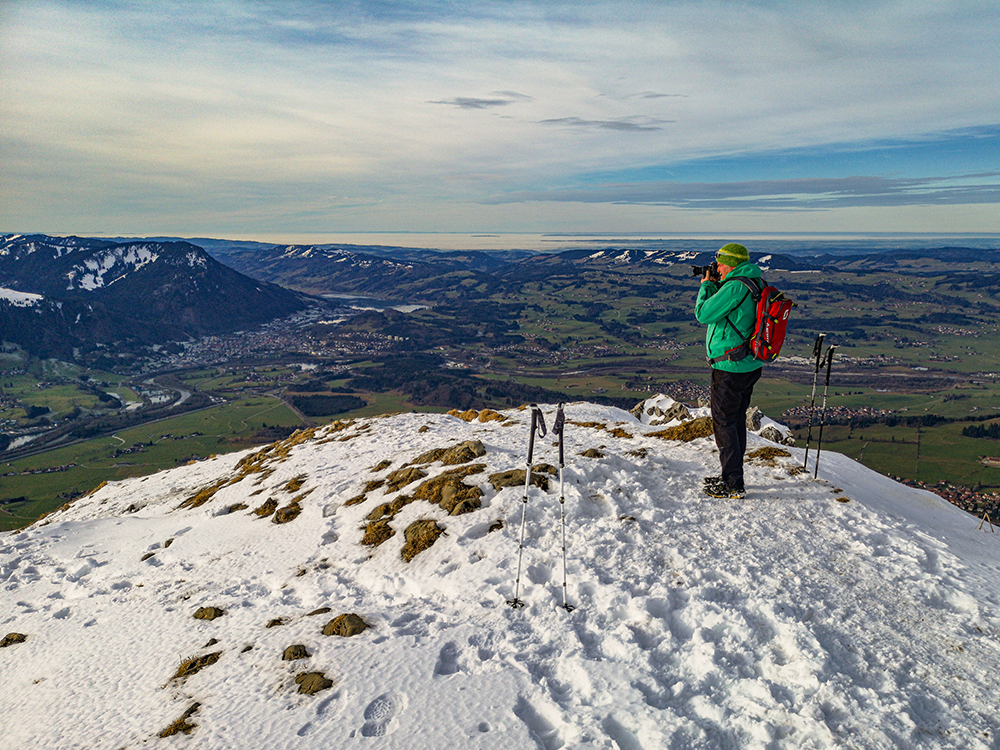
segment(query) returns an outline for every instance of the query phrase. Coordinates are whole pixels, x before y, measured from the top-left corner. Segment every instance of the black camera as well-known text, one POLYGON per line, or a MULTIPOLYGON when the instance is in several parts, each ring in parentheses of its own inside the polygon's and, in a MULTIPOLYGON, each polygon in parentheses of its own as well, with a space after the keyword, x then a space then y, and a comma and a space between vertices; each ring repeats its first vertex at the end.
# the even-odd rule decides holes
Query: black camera
POLYGON ((707 272, 710 278, 717 281, 720 279, 717 262, 713 262, 708 266, 692 266, 692 276, 704 277, 707 272))

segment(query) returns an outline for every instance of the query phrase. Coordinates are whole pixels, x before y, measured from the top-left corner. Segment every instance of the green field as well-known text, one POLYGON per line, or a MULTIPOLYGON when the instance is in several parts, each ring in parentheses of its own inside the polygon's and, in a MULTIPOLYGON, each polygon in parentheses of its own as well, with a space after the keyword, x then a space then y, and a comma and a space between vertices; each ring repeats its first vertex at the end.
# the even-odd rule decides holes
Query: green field
POLYGON ((0 511, 0 531, 18 528, 64 504, 71 493, 86 493, 103 482, 144 475, 211 455, 243 449, 255 444, 250 437, 265 426, 300 426, 300 419, 279 400, 271 397, 258 397, 218 406, 122 431, 113 436, 96 439, 0 465, 4 473, 75 465, 72 469, 50 473, 0 477, 0 501, 23 497, 27 499, 3 505, 0 511), (142 443, 153 443, 139 448, 139 452, 114 455, 142 443))

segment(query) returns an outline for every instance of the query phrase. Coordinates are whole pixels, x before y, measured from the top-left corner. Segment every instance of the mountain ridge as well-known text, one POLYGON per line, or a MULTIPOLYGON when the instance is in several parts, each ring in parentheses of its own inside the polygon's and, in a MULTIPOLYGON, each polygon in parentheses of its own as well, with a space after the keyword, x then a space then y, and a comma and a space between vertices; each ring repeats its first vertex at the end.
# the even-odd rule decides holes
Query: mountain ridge
MULTIPOLYGON (((417 750, 438 748, 833 747, 995 748, 994 696, 1000 685, 1000 588, 995 575, 995 542, 962 512, 926 492, 905 488, 839 455, 822 454, 819 482, 798 470, 803 454, 749 435, 748 500, 717 501, 700 495, 700 477, 716 466, 711 439, 668 440, 662 429, 617 408, 567 403, 565 481, 539 466, 548 489, 516 483, 493 485, 494 475, 525 466, 529 411, 399 415, 334 423, 268 446, 106 486, 21 533, 0 536, 1 627, 25 637, 0 650, 1 707, 7 716, 48 715, 47 722, 14 722, 6 736, 18 746, 135 747, 167 742, 157 736, 174 725, 200 747, 349 748, 366 743, 417 750), (568 598, 575 611, 561 609, 560 492, 566 500, 568 598), (520 610, 505 606, 514 591, 521 511, 526 517, 520 610), (357 615, 369 628, 356 636, 323 635, 341 613, 357 615), (444 529, 407 563, 402 555, 415 527, 444 529), (464 489, 474 501, 455 514, 442 502, 464 489)), ((557 452, 550 436, 536 441, 534 461, 555 464, 557 452)))

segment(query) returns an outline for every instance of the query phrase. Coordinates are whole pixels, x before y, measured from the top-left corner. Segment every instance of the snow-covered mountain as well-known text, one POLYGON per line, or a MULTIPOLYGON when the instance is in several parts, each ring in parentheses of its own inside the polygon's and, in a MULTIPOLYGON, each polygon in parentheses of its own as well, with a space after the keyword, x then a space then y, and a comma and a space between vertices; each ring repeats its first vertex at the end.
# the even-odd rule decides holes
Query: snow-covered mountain
POLYGON ((69 356, 78 347, 124 341, 156 343, 247 328, 293 313, 313 303, 302 295, 243 275, 211 258, 202 248, 183 242, 130 241, 121 243, 74 237, 51 237, 43 235, 10 235, 0 237, 0 285, 9 291, 0 295, 0 336, 42 356, 69 356))
MULTIPOLYGON (((564 609, 559 470, 540 466, 525 505, 523 478, 509 473, 526 465, 529 410, 459 415, 408 414, 335 423, 260 449, 223 456, 147 477, 110 484, 22 532, 0 536, 0 710, 3 748, 448 748, 603 748, 996 748, 1000 683, 1000 537, 977 528, 977 520, 932 495, 897 484, 838 454, 823 453, 817 482, 800 469, 803 452, 750 436, 746 501, 719 501, 700 494, 701 478, 718 467, 712 438, 698 436, 698 422, 686 422, 681 435, 620 410, 579 403, 568 405, 564 481, 568 611, 564 609), (526 520, 519 610, 505 604, 515 593, 522 511, 526 520)), ((535 463, 558 464, 552 433, 535 442, 535 463)))

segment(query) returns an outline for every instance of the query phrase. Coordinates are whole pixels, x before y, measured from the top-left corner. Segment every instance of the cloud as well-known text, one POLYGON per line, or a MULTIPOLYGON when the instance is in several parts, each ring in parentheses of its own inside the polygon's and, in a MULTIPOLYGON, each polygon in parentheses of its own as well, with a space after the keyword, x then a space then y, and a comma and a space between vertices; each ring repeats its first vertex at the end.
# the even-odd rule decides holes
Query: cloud
POLYGON ((646 118, 627 118, 615 120, 589 120, 577 117, 564 117, 541 120, 541 124, 564 125, 571 127, 634 132, 646 132, 663 130, 659 125, 674 122, 670 120, 653 120, 646 118))
POLYGON ((731 210, 825 209, 852 207, 942 205, 1000 203, 1000 181, 984 182, 984 178, 995 178, 997 174, 980 174, 958 177, 912 179, 857 176, 852 177, 746 181, 729 183, 683 183, 663 182, 607 185, 592 188, 521 192, 493 198, 491 203, 558 202, 658 205, 692 209, 731 210))
POLYGON ((462 109, 476 109, 476 110, 507 106, 512 104, 532 101, 532 97, 514 92, 493 92, 493 98, 458 97, 448 100, 439 100, 428 102, 432 104, 440 104, 453 106, 462 109))

